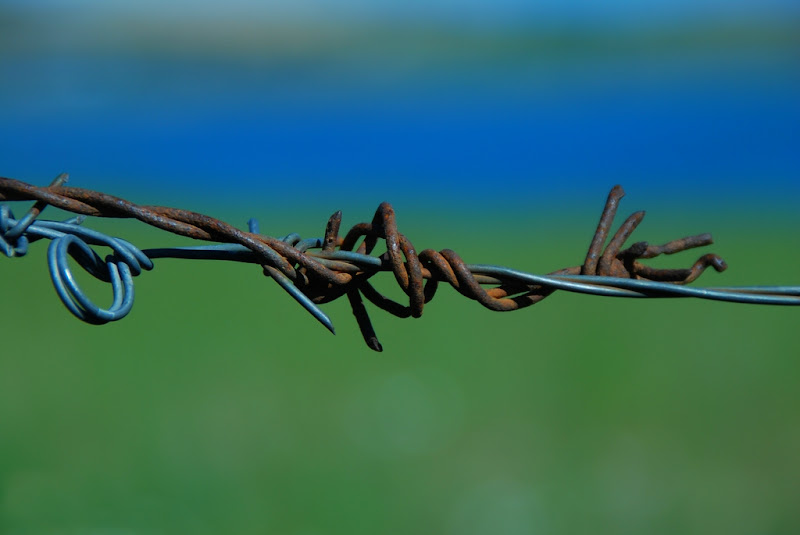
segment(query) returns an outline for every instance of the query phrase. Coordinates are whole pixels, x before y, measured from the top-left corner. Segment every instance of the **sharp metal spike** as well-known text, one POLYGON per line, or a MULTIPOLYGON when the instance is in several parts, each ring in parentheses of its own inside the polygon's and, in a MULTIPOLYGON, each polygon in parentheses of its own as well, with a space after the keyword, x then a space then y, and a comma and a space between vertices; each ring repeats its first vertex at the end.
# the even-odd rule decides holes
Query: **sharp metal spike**
MULTIPOLYGON (((35 220, 47 206, 46 202, 40 200, 33 205, 22 218, 20 218, 14 228, 10 229, 4 236, 8 239, 15 239, 23 234, 25 231, 35 220)), ((69 175, 66 173, 62 173, 53 179, 48 188, 57 187, 62 185, 67 182, 69 175)))
POLYGON ((286 291, 300 304, 332 333, 335 334, 335 329, 330 319, 322 310, 297 288, 287 276, 275 268, 264 265, 264 272, 270 276, 286 291))

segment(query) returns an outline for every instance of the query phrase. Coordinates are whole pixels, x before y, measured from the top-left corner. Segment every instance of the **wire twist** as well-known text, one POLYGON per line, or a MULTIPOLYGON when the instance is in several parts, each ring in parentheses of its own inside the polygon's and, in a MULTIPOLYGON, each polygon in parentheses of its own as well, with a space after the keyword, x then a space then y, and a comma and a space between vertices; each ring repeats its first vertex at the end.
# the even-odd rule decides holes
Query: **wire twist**
POLYGON ((800 305, 800 287, 689 288, 682 285, 696 280, 708 266, 720 272, 728 266, 715 254, 704 254, 686 269, 658 269, 642 264, 641 260, 712 244, 710 233, 678 239, 656 247, 640 241, 625 249, 621 249, 644 217, 644 211, 630 215, 609 240, 610 230, 624 191, 619 185, 611 190, 583 264, 541 276, 493 265, 466 264, 455 251, 426 249, 417 253, 412 243, 398 230, 394 210, 386 201, 379 206, 371 222, 355 224, 342 239, 339 235, 342 215, 340 211, 329 217, 323 238, 303 239, 295 233, 278 239, 260 234, 257 220, 250 219, 247 232, 205 215, 180 209, 155 206, 142 206, 96 191, 65 187, 67 175, 61 174, 46 189, 15 180, 0 177, 0 200, 14 201, 35 200, 34 206, 18 221, 6 205, 0 206, 0 251, 9 257, 25 256, 29 244, 44 238, 49 239, 48 261, 51 277, 58 296, 73 315, 88 323, 101 324, 127 316, 134 302, 133 276, 153 268, 153 258, 213 259, 255 263, 333 333, 331 319, 317 306, 347 296, 367 346, 376 351, 382 350, 362 298, 398 317, 421 317, 424 305, 432 300, 441 282, 449 284, 461 294, 494 311, 512 311, 535 304, 559 289, 590 294, 620 297, 694 297, 743 303, 800 305), (222 242, 218 245, 140 250, 129 242, 80 226, 86 216, 132 218, 173 233, 200 240, 222 242), (113 303, 106 309, 96 306, 75 282, 67 258, 72 257, 82 268, 96 278, 112 285, 113 303), (371 276, 389 270, 408 299, 408 306, 384 296, 370 282, 371 276), (48 204, 81 215, 64 222, 36 220, 48 204), (112 252, 103 259, 90 246, 109 247, 112 252), (381 239, 387 250, 378 256, 371 255, 381 239))

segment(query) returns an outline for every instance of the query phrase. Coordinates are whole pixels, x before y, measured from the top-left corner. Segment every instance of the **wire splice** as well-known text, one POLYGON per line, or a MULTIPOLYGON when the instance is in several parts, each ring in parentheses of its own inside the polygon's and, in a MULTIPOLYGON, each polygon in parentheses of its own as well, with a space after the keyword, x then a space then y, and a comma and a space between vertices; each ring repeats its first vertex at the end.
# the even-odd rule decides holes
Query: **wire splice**
POLYGON ((673 269, 652 268, 640 261, 664 254, 672 254, 713 243, 710 233, 687 237, 656 246, 640 241, 623 250, 624 245, 644 217, 644 211, 631 214, 609 240, 610 231, 624 190, 618 185, 611 190, 582 265, 566 268, 543 276, 494 265, 466 264, 455 251, 425 249, 418 253, 410 241, 398 230, 394 210, 388 202, 381 203, 370 223, 358 223, 340 238, 341 211, 329 217, 323 238, 303 239, 295 233, 277 239, 259 233, 258 221, 250 219, 247 232, 203 214, 174 208, 138 205, 101 192, 64 186, 68 176, 62 173, 47 187, 40 188, 17 180, 0 177, 0 201, 36 201, 33 207, 18 220, 7 205, 0 205, 0 251, 8 257, 24 257, 30 244, 41 239, 51 240, 47 256, 51 277, 58 296, 72 314, 91 325, 123 319, 132 309, 134 294, 133 277, 153 267, 152 259, 169 258, 223 260, 261 264, 263 270, 332 333, 333 323, 318 306, 346 295, 367 346, 376 351, 383 351, 362 298, 397 317, 420 317, 442 282, 450 284, 460 293, 494 311, 510 311, 533 305, 559 290, 614 297, 690 297, 740 303, 784 305, 800 305, 800 286, 699 288, 683 286, 697 279, 708 267, 724 272, 727 263, 714 253, 700 256, 689 268, 673 269), (166 231, 198 240, 222 242, 214 245, 162 248, 140 250, 129 242, 81 226, 86 216, 135 219, 166 231), (89 274, 112 285, 113 302, 106 310, 94 304, 76 283, 67 258, 71 257, 89 274), (407 305, 384 296, 370 282, 371 277, 389 270, 408 299, 407 305), (62 222, 37 219, 48 204, 75 213, 80 216, 62 222), (108 247, 112 252, 102 260, 91 246, 108 247), (381 240, 387 249, 380 255, 372 254, 381 240))

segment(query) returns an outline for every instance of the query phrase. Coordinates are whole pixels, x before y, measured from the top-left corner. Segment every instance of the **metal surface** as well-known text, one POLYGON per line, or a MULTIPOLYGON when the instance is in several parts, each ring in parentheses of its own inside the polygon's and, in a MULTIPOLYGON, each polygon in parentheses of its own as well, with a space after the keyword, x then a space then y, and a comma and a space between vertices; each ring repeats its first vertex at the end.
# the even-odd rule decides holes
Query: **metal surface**
POLYGON ((465 264, 455 251, 426 249, 417 253, 410 241, 398 230, 394 211, 389 203, 381 203, 370 223, 355 224, 343 237, 339 236, 342 214, 338 211, 329 218, 323 238, 303 239, 295 233, 278 239, 260 234, 257 221, 250 219, 247 232, 208 216, 185 210, 155 206, 141 206, 105 193, 63 186, 68 176, 60 174, 49 187, 41 188, 20 181, 0 177, 0 201, 36 201, 33 207, 18 220, 7 205, 0 206, 0 251, 8 257, 25 256, 29 243, 49 238, 48 265, 57 294, 71 313, 87 323, 101 324, 120 319, 130 312, 134 296, 133 277, 153 267, 153 258, 211 259, 255 263, 330 331, 334 332, 333 324, 318 306, 346 295, 366 343, 372 350, 383 350, 373 329, 363 298, 397 317, 421 317, 425 305, 432 300, 441 281, 449 284, 465 296, 494 311, 510 311, 533 305, 558 290, 617 297, 690 297, 751 304, 800 305, 800 286, 721 288, 693 288, 682 286, 698 278, 708 266, 720 272, 728 267, 718 255, 704 254, 687 269, 658 269, 642 264, 640 260, 712 244, 710 233, 675 240, 657 247, 640 241, 625 249, 621 249, 645 215, 639 211, 630 216, 609 240, 610 230, 624 191, 616 185, 610 193, 583 264, 542 276, 493 265, 465 264), (128 242, 80 226, 86 216, 136 219, 169 232, 199 240, 222 242, 215 245, 140 250, 128 242), (89 274, 112 285, 113 303, 107 310, 95 305, 75 282, 67 257, 71 257, 89 274), (378 292, 370 282, 371 276, 389 270, 408 299, 408 305, 390 299, 378 292), (81 215, 63 222, 37 219, 47 204, 81 215), (109 247, 112 252, 102 260, 91 246, 109 247), (382 240, 387 250, 378 256, 371 254, 382 240))

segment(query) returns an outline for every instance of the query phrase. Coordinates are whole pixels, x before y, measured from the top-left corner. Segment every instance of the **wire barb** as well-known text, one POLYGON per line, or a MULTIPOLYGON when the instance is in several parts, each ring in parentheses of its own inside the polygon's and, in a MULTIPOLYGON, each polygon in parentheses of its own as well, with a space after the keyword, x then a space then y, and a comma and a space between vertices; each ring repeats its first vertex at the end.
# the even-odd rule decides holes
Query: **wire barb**
POLYGON ((654 268, 640 262, 664 254, 673 254, 714 243, 709 233, 674 240, 660 246, 638 241, 626 249, 622 248, 645 216, 643 211, 632 213, 610 238, 611 228, 624 192, 620 185, 611 190, 582 265, 564 268, 543 277, 496 265, 466 264, 455 251, 425 249, 418 253, 411 242, 398 230, 395 213, 389 202, 381 203, 370 223, 358 223, 340 238, 341 210, 329 217, 323 238, 302 239, 297 233, 278 238, 260 234, 258 222, 251 218, 246 232, 209 216, 185 210, 156 206, 141 206, 101 192, 64 186, 68 176, 62 173, 47 187, 40 188, 17 180, 0 177, 0 201, 36 201, 26 215, 17 220, 7 205, 0 205, 0 251, 8 257, 25 256, 29 243, 49 238, 48 264, 56 292, 71 313, 87 323, 100 324, 125 318, 133 306, 133 277, 153 267, 152 259, 169 258, 225 260, 261 264, 264 274, 273 279, 333 334, 333 323, 318 306, 346 295, 367 346, 376 351, 382 350, 363 299, 398 317, 420 317, 442 282, 492 311, 510 311, 533 305, 559 290, 614 297, 689 297, 754 304, 800 305, 800 286, 723 288, 692 288, 683 286, 697 279, 709 266, 721 273, 728 265, 716 254, 701 255, 689 268, 673 269, 654 268), (189 238, 220 243, 214 245, 140 250, 128 242, 81 226, 85 216, 137 219, 149 225, 189 238), (106 310, 95 305, 74 281, 68 261, 69 256, 95 278, 112 284, 113 302, 106 310), (371 277, 389 270, 408 299, 408 306, 384 296, 370 282, 371 277), (48 204, 80 215, 62 222, 37 219, 48 204), (109 247, 113 253, 101 259, 91 246, 109 247), (382 240, 387 250, 378 256, 372 254, 382 240))

